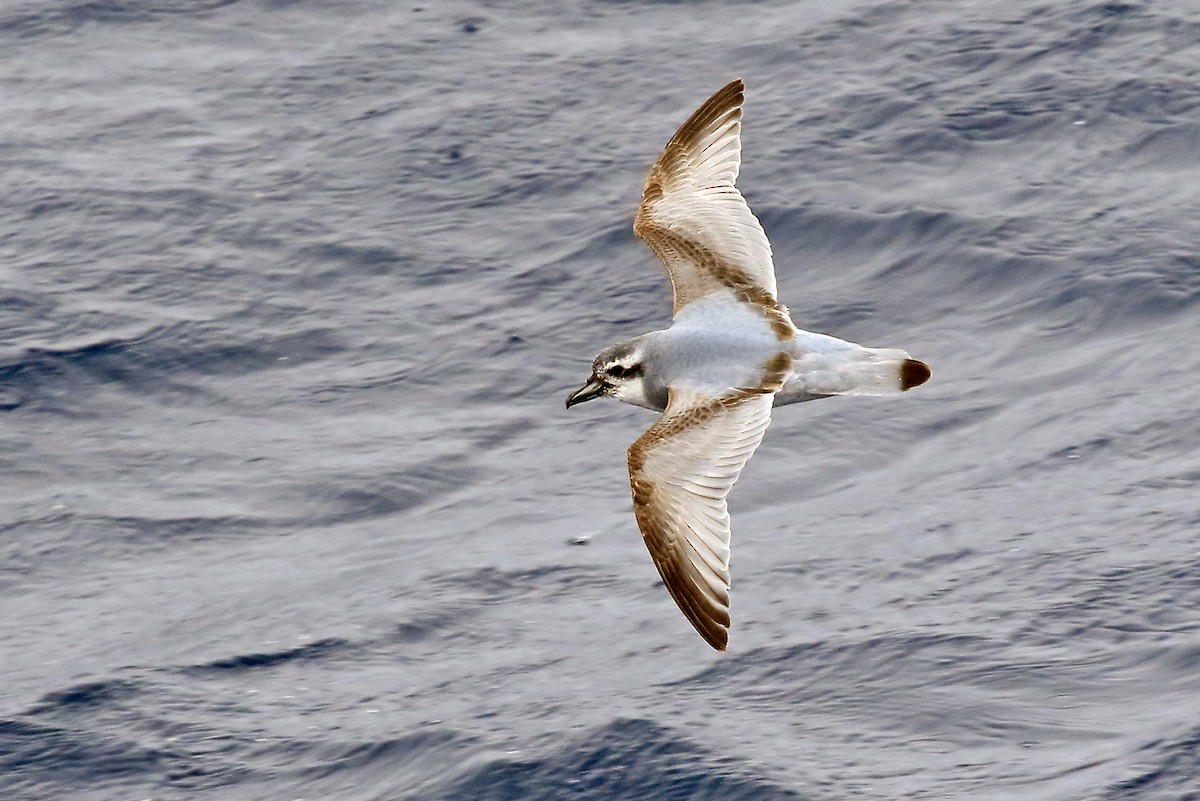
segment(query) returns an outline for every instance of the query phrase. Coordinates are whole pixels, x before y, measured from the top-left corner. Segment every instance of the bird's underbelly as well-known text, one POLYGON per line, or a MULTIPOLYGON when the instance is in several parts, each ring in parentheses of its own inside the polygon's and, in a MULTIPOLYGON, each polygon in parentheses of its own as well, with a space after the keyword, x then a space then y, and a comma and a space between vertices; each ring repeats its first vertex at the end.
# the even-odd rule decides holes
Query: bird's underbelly
POLYGON ((751 328, 711 329, 693 329, 673 332, 662 340, 662 375, 670 387, 683 387, 715 396, 736 388, 756 388, 763 379, 767 364, 786 349, 764 324, 762 332, 751 328))
POLYGON ((693 302, 680 311, 670 328, 662 332, 656 343, 657 357, 656 373, 666 388, 679 388, 714 396, 723 395, 734 389, 759 387, 765 377, 768 365, 782 353, 790 353, 791 343, 781 341, 760 307, 736 300, 731 292, 714 294, 693 302))

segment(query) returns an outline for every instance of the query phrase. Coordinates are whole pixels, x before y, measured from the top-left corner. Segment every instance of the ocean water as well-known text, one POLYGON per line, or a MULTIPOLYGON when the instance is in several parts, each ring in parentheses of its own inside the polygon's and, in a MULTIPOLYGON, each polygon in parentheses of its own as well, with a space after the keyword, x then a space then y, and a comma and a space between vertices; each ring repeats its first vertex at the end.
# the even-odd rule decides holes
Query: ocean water
POLYGON ((1194 2, 506 2, 0 1, 0 799, 40 799, 975 799, 1055 801, 1200 798, 1200 12, 1194 2), (645 172, 677 125, 714 90, 738 75, 747 80, 742 188, 774 243, 781 296, 799 325, 869 344, 904 348, 933 367, 930 383, 897 399, 833 399, 782 408, 734 492, 733 626, 729 653, 717 655, 696 636, 661 586, 632 518, 623 453, 654 415, 607 401, 563 411, 599 347, 668 323, 668 281, 630 229, 645 172))

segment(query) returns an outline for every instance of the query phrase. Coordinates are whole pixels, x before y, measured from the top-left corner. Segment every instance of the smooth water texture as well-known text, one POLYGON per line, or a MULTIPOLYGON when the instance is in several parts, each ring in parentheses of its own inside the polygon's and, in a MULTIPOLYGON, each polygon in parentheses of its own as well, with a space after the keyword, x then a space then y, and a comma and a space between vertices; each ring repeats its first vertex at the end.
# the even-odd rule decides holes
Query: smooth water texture
POLYGON ((423 2, 0 1, 0 658, 0 797, 7 799, 793 799, 1184 800, 1200 791, 1200 11, 1193 2, 423 2), (630 228, 645 172, 676 127, 714 90, 739 75, 747 84, 741 187, 773 240, 781 296, 799 325, 871 345, 904 348, 933 367, 931 382, 897 399, 837 398, 782 408, 735 490, 731 652, 711 652, 662 588, 632 518, 623 451, 655 417, 605 400, 563 411, 601 346, 668 324, 668 280, 630 228))

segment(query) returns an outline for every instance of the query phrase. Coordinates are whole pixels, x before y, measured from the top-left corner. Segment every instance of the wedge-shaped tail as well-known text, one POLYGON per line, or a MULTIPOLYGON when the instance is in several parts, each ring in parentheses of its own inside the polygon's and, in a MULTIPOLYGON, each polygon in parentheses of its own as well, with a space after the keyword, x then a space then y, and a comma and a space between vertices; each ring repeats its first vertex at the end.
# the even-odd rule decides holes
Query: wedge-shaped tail
POLYGON ((793 354, 793 376, 775 397, 776 406, 836 395, 876 396, 897 394, 925 383, 932 373, 925 363, 911 358, 907 352, 898 349, 868 348, 823 335, 800 331, 797 337, 797 347, 793 354))

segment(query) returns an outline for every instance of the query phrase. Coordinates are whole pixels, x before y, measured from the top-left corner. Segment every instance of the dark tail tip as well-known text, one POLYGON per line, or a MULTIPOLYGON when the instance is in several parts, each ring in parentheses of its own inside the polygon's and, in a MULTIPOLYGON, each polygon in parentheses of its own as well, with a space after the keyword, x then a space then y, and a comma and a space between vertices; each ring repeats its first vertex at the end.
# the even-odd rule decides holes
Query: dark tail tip
POLYGON ((931 369, 923 362, 911 359, 906 359, 901 366, 900 371, 900 385, 902 392, 925 383, 931 377, 931 369))

